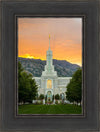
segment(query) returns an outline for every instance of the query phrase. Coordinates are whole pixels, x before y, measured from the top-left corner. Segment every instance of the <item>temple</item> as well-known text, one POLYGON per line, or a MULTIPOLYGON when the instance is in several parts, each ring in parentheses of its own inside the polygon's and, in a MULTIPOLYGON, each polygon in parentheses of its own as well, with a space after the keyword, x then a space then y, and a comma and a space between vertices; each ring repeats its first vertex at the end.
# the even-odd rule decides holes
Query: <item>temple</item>
POLYGON ((59 94, 59 95, 64 97, 64 99, 66 95, 65 93, 67 89, 66 87, 68 84, 71 78, 72 77, 58 77, 57 75, 57 71, 54 70, 53 59, 53 53, 50 47, 50 35, 49 38, 49 47, 46 53, 46 63, 44 71, 42 73, 41 77, 34 77, 35 80, 38 86, 38 95, 43 94, 46 96, 47 96, 47 101, 52 101, 53 94, 54 95, 59 94))

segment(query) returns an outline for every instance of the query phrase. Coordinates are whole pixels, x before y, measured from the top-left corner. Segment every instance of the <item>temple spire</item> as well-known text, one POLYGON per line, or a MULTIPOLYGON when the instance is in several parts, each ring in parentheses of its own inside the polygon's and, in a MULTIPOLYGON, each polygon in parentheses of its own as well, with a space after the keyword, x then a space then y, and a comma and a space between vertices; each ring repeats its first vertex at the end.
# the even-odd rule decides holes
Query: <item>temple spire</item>
POLYGON ((52 57, 53 55, 51 54, 53 54, 51 49, 50 48, 50 34, 49 37, 49 48, 46 53, 46 60, 45 71, 42 72, 42 76, 57 76, 57 72, 55 71, 54 70, 53 60, 52 57))

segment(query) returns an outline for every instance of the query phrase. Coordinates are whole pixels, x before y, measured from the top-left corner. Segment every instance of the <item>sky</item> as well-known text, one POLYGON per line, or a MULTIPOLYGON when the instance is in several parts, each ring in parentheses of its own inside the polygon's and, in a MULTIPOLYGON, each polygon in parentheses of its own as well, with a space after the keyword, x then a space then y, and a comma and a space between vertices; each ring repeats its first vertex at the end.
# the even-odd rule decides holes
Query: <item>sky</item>
POLYGON ((82 64, 82 19, 80 18, 39 18, 29 18, 25 17, 23 18, 18 18, 18 56, 21 57, 26 58, 30 58, 46 60, 46 51, 48 50, 49 44, 49 34, 50 36, 50 45, 51 49, 53 52, 53 59, 64 60, 66 60, 70 62, 70 63, 77 64, 81 66, 82 64))

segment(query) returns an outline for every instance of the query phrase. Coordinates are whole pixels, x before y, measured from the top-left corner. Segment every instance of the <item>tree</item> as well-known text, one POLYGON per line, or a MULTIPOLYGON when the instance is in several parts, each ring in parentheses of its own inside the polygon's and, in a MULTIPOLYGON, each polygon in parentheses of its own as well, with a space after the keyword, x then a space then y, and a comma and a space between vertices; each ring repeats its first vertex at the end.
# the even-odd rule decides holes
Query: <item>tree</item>
POLYGON ((32 79, 32 75, 25 72, 23 68, 22 67, 21 63, 19 61, 18 64, 18 96, 19 102, 25 102, 23 103, 28 102, 32 103, 32 100, 36 98, 37 91, 37 87, 36 83, 34 79, 32 79))
POLYGON ((47 95, 45 95, 45 101, 47 101, 47 95))
POLYGON ((78 103, 81 103, 82 95, 82 70, 80 67, 73 75, 71 81, 70 79, 70 83, 65 87, 67 88, 66 97, 70 102, 74 102, 74 101, 78 103))
POLYGON ((20 62, 18 62, 18 83, 20 80, 21 76, 21 72, 23 72, 24 68, 23 70, 22 66, 20 62))
POLYGON ((42 94, 41 93, 39 97, 42 101, 44 99, 44 95, 42 94))
POLYGON ((60 97, 59 94, 56 94, 55 97, 56 100, 59 100, 60 97))
POLYGON ((55 96, 53 94, 52 99, 54 101, 55 96))

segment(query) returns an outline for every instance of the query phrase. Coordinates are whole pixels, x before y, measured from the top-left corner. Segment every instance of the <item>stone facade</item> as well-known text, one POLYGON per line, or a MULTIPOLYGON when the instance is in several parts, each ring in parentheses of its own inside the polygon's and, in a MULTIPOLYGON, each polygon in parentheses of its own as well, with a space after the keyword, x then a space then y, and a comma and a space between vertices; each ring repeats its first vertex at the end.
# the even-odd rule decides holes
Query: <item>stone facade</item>
POLYGON ((34 77, 35 80, 38 86, 38 93, 39 95, 42 94, 46 95, 48 91, 51 91, 53 95, 59 94, 59 95, 66 92, 67 88, 66 90, 66 87, 70 81, 71 77, 57 77, 55 78, 51 77, 53 78, 47 77, 42 78, 44 77, 34 77), (51 88, 47 88, 47 80, 51 80, 52 82, 52 87, 51 88))
POLYGON ((66 87, 70 81, 71 77, 59 77, 58 78, 57 73, 58 72, 54 71, 54 67, 52 57, 53 59, 52 54, 52 52, 50 48, 50 36, 49 38, 49 48, 46 54, 47 61, 46 62, 45 69, 42 73, 41 77, 34 77, 35 80, 38 86, 38 95, 43 94, 48 98, 52 97, 52 96, 57 94, 62 95, 62 93, 65 97, 65 93, 67 89, 66 88, 66 87))

